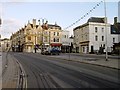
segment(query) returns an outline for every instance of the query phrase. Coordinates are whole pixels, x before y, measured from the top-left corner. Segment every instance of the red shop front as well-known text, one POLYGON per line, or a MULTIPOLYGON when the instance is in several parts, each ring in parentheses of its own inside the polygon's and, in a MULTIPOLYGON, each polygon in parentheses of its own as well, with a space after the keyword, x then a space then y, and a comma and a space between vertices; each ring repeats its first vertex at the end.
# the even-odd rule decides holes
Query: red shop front
POLYGON ((62 44, 60 43, 51 43, 51 45, 50 43, 51 47, 56 47, 60 49, 61 51, 61 48, 62 44))

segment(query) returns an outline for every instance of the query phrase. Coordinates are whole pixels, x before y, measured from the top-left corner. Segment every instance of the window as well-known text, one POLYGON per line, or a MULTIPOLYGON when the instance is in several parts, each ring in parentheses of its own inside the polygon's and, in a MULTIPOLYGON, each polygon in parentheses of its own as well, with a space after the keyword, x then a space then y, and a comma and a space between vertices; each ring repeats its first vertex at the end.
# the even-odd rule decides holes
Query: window
POLYGON ((82 39, 83 41, 83 37, 82 35, 82 39))
POLYGON ((44 33, 46 36, 48 34, 46 30, 44 33))
POLYGON ((57 42, 59 42, 59 38, 58 37, 57 42))
POLYGON ((85 47, 83 47, 83 52, 85 52, 85 47))
POLYGON ((64 37, 66 38, 66 34, 64 37))
POLYGON ((56 32, 54 32, 54 37, 56 34, 56 32))
POLYGON ((31 40, 31 36, 28 36, 28 40, 31 40))
POLYGON ((95 39, 95 41, 98 41, 98 36, 96 34, 95 39))
POLYGON ((57 32, 57 36, 59 36, 59 32, 57 32))
POLYGON ((104 49, 105 48, 105 44, 103 44, 104 49))
POLYGON ((102 36, 102 41, 104 41, 104 36, 102 36))
POLYGON ((54 42, 59 42, 59 38, 54 38, 54 42))
POLYGON ((104 28, 102 28, 102 32, 104 32, 104 28))
POLYGON ((55 42, 55 37, 53 41, 55 42))
POLYGON ((86 41, 87 39, 87 34, 86 36, 86 41))
POLYGON ((96 26, 95 29, 96 34, 98 29, 96 26))
POLYGON ((48 40, 48 38, 46 37, 44 37, 44 42, 47 42, 48 40))
POLYGON ((113 38, 113 43, 115 43, 115 38, 113 38))

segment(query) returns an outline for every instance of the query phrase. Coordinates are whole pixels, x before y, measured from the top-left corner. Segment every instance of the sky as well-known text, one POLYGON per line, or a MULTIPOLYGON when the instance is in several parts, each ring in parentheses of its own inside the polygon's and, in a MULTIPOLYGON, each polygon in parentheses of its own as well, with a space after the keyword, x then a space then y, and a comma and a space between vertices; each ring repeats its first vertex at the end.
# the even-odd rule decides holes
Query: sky
MULTIPOLYGON (((20 29, 21 28, 25 26, 28 22, 29 20, 32 24, 32 20, 33 18, 37 20, 43 18, 48 21, 49 24, 55 24, 55 22, 60 26, 61 26, 64 31, 66 27, 67 27, 73 23, 77 20, 81 18, 85 14, 100 2, 101 2, 101 0, 97 0, 97 2, 93 2, 83 1, 85 2, 79 1, 74 1, 67 2, 69 1, 59 2, 52 2, 54 1, 48 2, 39 2, 36 0, 34 2, 29 0, 30 1, 26 0, 5 0, 1 2, 0 3, 0 13, 2 20, 2 24, 0 28, 0 33, 2 34, 2 38, 8 38, 10 37, 12 33, 14 33, 20 29)), ((87 22, 87 20, 91 17, 103 17, 105 16, 104 11, 104 3, 101 3, 99 6, 88 15, 81 20, 73 26, 67 29, 69 32, 70 30, 70 35, 74 34, 73 33, 73 28, 75 28, 75 27, 83 24, 87 22)), ((106 8, 108 20, 108 24, 109 23, 113 24, 114 17, 118 16, 118 1, 114 1, 116 2, 106 2, 106 8)))

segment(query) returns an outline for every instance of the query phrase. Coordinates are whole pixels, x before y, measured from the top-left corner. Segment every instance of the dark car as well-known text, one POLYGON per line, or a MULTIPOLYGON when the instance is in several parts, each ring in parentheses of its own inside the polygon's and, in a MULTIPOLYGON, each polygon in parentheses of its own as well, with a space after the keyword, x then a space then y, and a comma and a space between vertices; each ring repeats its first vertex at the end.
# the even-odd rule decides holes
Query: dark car
POLYGON ((61 51, 60 50, 56 48, 52 48, 50 51, 50 54, 53 55, 59 55, 61 51))
POLYGON ((51 49, 45 50, 40 53, 43 55, 59 55, 61 51, 57 48, 53 48, 51 49))

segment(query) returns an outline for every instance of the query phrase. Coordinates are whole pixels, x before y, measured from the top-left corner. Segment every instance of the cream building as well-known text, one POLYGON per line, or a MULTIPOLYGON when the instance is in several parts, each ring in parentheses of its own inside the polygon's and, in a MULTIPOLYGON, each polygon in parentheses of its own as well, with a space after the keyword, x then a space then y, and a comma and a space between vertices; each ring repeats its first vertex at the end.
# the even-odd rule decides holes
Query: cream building
POLYGON ((11 36, 11 40, 13 49, 13 51, 17 51, 30 52, 41 52, 41 50, 44 50, 48 48, 55 47, 59 47, 57 48, 61 49, 61 45, 62 45, 60 37, 61 37, 61 27, 56 24, 54 25, 45 23, 40 24, 42 23, 40 23, 37 25, 36 19, 33 19, 32 23, 32 25, 29 21, 26 26, 25 24, 25 27, 19 30, 11 36))

